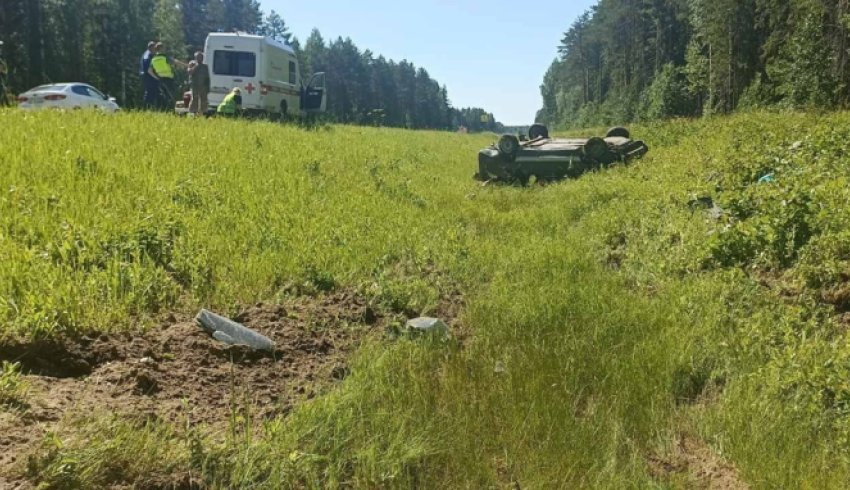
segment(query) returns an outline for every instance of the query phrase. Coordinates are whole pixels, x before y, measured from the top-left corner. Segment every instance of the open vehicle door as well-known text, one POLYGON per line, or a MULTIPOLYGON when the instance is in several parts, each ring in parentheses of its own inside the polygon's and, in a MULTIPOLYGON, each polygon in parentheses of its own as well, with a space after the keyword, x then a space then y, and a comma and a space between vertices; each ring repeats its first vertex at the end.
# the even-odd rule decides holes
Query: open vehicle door
POLYGON ((327 104, 325 81, 325 72, 317 72, 310 78, 308 83, 302 87, 301 93, 302 103, 302 109, 306 112, 325 112, 327 104))

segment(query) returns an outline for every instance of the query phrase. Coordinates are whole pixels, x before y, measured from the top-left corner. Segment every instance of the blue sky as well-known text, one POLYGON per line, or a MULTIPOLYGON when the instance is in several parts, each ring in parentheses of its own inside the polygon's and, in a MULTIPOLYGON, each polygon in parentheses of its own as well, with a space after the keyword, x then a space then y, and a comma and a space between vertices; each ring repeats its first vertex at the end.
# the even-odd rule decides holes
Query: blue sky
POLYGON ((546 70, 557 54, 556 49, 563 34, 580 14, 597 1, 593 0, 570 0, 530 2, 499 0, 472 0, 464 1, 432 0, 416 2, 393 0, 366 0, 356 1, 334 0, 315 1, 303 0, 261 0, 263 11, 275 10, 282 16, 292 32, 303 42, 313 27, 318 28, 326 40, 349 36, 361 50, 367 49, 395 60, 406 59, 426 69, 432 77, 447 86, 452 104, 458 107, 477 106, 493 112, 498 120, 509 125, 530 125, 541 104, 539 88, 546 70))

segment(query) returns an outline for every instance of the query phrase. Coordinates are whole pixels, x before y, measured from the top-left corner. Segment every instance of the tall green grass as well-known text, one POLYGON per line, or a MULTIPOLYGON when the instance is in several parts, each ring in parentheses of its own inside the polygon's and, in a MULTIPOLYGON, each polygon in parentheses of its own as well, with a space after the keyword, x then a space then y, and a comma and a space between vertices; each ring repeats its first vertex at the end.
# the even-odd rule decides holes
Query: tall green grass
POLYGON ((209 120, 188 121, 142 114, 115 116, 52 114, 29 115, 5 111, 3 117, 2 197, 0 257, 7 266, 0 273, 0 318, 4 318, 4 333, 33 336, 124 328, 160 310, 201 303, 223 308, 276 295, 289 283, 359 285, 402 308, 421 309, 434 302, 438 291, 416 277, 388 277, 381 272, 401 264, 413 270, 429 261, 452 262, 464 259, 464 231, 451 217, 457 216, 456 201, 464 199, 464 190, 453 183, 468 180, 468 156, 488 138, 352 128, 330 128, 308 131, 266 123, 237 123, 209 120))
POLYGON ((681 431, 696 435, 740 470, 741 478, 754 487, 843 487, 847 480, 849 340, 836 312, 848 274, 844 238, 848 234, 846 143, 850 134, 850 115, 753 114, 706 121, 680 121, 632 129, 653 148, 643 161, 544 187, 480 186, 472 180, 477 150, 493 137, 334 126, 313 131, 264 123, 175 119, 152 115, 37 114, 3 113, 0 187, 0 261, 0 313, 6 335, 30 337, 132 328, 161 311, 207 305, 226 310, 259 299, 273 300, 294 286, 305 293, 337 286, 356 287, 383 305, 412 313, 433 311, 442 295, 460 284, 467 302, 461 321, 473 334, 460 345, 400 341, 371 343, 358 352, 350 377, 332 393, 305 404, 287 418, 264 423, 240 417, 225 434, 204 434, 104 418, 63 429, 64 444, 34 460, 32 478, 61 487, 58 470, 71 459, 80 485, 100 485, 113 470, 103 462, 155 437, 171 440, 178 455, 140 450, 143 460, 122 466, 122 483, 154 484, 164 474, 192 474, 215 487, 364 487, 485 488, 520 484, 523 488, 678 487, 687 477, 657 480, 649 471, 647 457, 664 454, 681 431), (699 205, 708 196, 724 211, 718 220, 699 205), (103 437, 102 425, 118 424, 115 437, 103 437), (776 175, 774 183, 756 183, 768 171, 776 175))

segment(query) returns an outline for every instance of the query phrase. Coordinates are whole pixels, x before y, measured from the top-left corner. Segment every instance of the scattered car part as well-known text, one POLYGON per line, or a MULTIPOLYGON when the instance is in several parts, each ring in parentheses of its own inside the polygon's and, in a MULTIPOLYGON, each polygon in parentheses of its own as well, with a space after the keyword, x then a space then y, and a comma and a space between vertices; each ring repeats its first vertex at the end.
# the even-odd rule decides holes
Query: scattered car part
POLYGON ((420 317, 409 320, 406 324, 406 328, 412 333, 419 334, 428 334, 440 337, 446 337, 449 333, 448 325, 443 321, 439 319, 430 317, 420 317))
POLYGON ((616 127, 610 129, 605 138, 594 137, 586 138, 550 138, 547 127, 536 123, 529 130, 529 140, 523 141, 512 135, 503 135, 497 143, 479 152, 479 171, 475 177, 481 181, 499 180, 527 183, 532 176, 539 180, 555 180, 571 177, 577 177, 590 170, 602 168, 617 162, 627 162, 634 158, 639 158, 648 152, 649 148, 643 141, 630 139, 630 133, 626 128, 616 127))
POLYGON ((688 205, 692 213, 698 209, 702 209, 706 210, 710 218, 716 220, 720 220, 724 214, 724 210, 709 196, 702 196, 689 200, 688 205))
POLYGON ((276 349, 273 341, 266 337, 238 323, 209 311, 203 308, 195 318, 196 322, 215 339, 231 345, 245 345, 254 349, 272 352, 276 349))
POLYGON ((496 361, 494 368, 494 373, 497 374, 505 374, 507 371, 504 362, 500 361, 496 361))

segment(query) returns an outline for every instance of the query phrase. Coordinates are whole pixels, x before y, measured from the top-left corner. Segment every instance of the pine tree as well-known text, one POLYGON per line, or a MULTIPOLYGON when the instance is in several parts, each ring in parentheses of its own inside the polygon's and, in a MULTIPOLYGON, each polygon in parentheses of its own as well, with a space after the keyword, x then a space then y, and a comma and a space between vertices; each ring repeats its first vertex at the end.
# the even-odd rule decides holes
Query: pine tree
POLYGON ((271 10, 264 20, 259 32, 262 35, 273 38, 285 43, 289 43, 292 35, 289 30, 282 17, 278 13, 273 10, 271 10))
POLYGON ((156 35, 157 40, 163 43, 168 54, 172 56, 180 58, 185 57, 187 49, 183 27, 183 15, 179 5, 175 4, 174 0, 157 0, 153 16, 156 35))
POLYGON ((219 0, 223 5, 223 25, 219 26, 225 31, 241 31, 249 33, 254 33, 258 32, 262 24, 263 19, 258 0, 219 0))
POLYGON ((224 8, 220 1, 212 0, 181 0, 180 4, 183 17, 183 28, 185 35, 185 41, 190 51, 202 50, 207 36, 210 32, 214 32, 221 28, 221 21, 217 22, 218 19, 223 19, 224 15, 224 8), (218 7, 219 14, 216 14, 216 7, 218 7))
POLYGON ((301 66, 305 73, 313 72, 326 71, 327 67, 327 47, 323 38, 319 30, 314 28, 311 32, 306 41, 303 50, 304 52, 305 66, 301 66))

